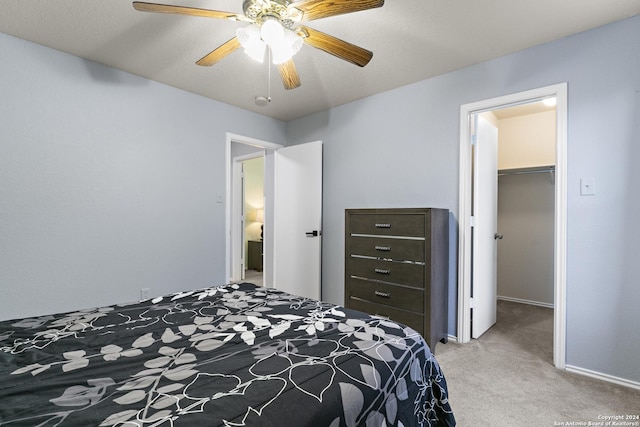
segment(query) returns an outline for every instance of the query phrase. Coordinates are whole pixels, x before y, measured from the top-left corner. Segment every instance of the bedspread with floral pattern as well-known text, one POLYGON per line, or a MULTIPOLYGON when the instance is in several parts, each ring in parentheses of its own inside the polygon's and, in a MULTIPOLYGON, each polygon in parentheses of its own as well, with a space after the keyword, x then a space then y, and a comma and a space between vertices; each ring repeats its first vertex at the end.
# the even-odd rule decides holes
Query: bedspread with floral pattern
POLYGON ((454 426, 445 379, 438 364, 420 335, 408 327, 363 313, 247 283, 243 283, 178 293, 141 302, 17 320, 0 322, 0 426, 333 426, 454 426))

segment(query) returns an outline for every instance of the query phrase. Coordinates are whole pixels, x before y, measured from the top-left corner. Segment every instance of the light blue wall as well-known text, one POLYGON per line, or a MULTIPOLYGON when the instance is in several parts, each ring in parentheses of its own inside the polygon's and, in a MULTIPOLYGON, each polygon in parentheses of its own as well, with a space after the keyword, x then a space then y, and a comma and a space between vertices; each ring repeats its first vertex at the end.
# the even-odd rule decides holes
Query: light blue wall
POLYGON ((344 269, 344 208, 429 206, 449 208, 453 214, 451 242, 454 247, 450 282, 449 333, 456 334, 456 235, 458 200, 459 113, 463 104, 568 81, 568 201, 567 364, 640 382, 640 259, 637 248, 640 232, 637 216, 640 211, 640 138, 640 15, 623 21, 374 96, 287 123, 287 143, 294 144, 321 139, 324 143, 323 270, 323 297, 335 303, 343 303, 344 269), (596 196, 584 197, 579 195, 580 177, 596 179, 596 196))
POLYGON ((135 300, 140 298, 140 289, 149 287, 152 296, 186 289, 224 283, 225 237, 224 204, 216 202, 216 194, 225 194, 225 154, 226 132, 277 142, 285 142, 284 123, 15 38, 0 33, 0 236, 0 320, 135 300))
POLYGON ((458 180, 459 108, 463 104, 562 82, 569 84, 568 147, 568 215, 567 364, 640 382, 640 279, 640 261, 637 249, 640 227, 636 218, 640 208, 640 171, 635 166, 640 152, 640 16, 388 92, 284 124, 283 123, 0 34, 0 224, 0 318, 22 317, 138 299, 140 287, 150 287, 155 295, 224 281, 224 206, 215 202, 216 193, 224 193, 224 132, 289 144, 324 140, 323 298, 340 304, 343 300, 344 209, 351 207, 441 206, 451 209, 450 332, 455 334, 456 241, 458 180), (580 177, 595 178, 597 194, 591 197, 579 196, 580 177))

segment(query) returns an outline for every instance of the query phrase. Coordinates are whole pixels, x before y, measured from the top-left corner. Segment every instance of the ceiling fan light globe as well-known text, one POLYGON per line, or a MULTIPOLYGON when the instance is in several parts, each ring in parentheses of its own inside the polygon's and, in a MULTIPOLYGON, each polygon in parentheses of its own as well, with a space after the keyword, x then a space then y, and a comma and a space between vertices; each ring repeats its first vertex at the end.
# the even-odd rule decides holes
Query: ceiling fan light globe
POLYGON ((236 31, 236 36, 247 55, 258 62, 262 63, 264 59, 266 47, 265 43, 261 40, 259 28, 255 25, 249 25, 247 26, 238 28, 236 31))
POLYGON ((277 65, 288 61, 301 49, 303 42, 302 38, 293 31, 286 29, 281 43, 271 45, 272 58, 272 62, 277 65))
POLYGON ((263 47, 253 47, 250 49, 246 49, 244 50, 247 55, 254 60, 260 63, 264 63, 265 50, 265 46, 261 46, 263 47))
POLYGON ((272 62, 276 65, 284 63, 288 61, 292 56, 290 52, 286 49, 282 49, 282 47, 275 46, 271 46, 272 62))
POLYGON ((260 30, 260 35, 262 39, 267 45, 271 46, 275 44, 281 43, 285 36, 285 32, 283 26, 274 18, 266 18, 262 24, 260 30))
POLYGON ((238 28, 236 31, 236 36, 242 47, 246 47, 248 45, 256 43, 256 41, 260 40, 260 30, 255 24, 251 24, 243 27, 238 28))
POLYGON ((287 45, 289 45, 293 55, 299 52, 304 42, 302 38, 295 32, 291 30, 287 29, 285 32, 285 41, 287 45))

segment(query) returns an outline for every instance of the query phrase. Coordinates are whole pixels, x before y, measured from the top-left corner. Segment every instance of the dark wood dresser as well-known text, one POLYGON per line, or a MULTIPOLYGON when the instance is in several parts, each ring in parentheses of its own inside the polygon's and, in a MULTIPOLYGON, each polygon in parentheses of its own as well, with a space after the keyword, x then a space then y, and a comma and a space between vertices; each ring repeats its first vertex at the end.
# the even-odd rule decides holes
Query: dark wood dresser
POLYGON ((247 268, 247 269, 251 270, 255 270, 259 272, 263 271, 263 241, 248 241, 247 268))
POLYGON ((349 308, 386 317, 409 326, 422 334, 434 353, 438 340, 446 344, 448 323, 448 210, 432 208, 390 209, 345 209, 345 305, 349 308))

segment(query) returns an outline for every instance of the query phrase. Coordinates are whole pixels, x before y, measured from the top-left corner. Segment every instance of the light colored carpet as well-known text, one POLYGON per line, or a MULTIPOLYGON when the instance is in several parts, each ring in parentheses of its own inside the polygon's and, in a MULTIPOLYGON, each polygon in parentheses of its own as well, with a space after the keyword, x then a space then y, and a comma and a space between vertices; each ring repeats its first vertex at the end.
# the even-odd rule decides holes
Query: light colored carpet
POLYGON ((263 286, 263 272, 259 272, 255 270, 245 270, 245 277, 244 281, 252 283, 259 286, 263 286))
POLYGON ((553 310, 545 308, 499 300, 496 325, 478 339, 463 345, 451 342, 437 345, 435 355, 442 368, 448 384, 450 400, 458 425, 462 427, 488 426, 492 427, 517 426, 599 425, 599 416, 640 414, 640 391, 556 369, 553 365, 553 310))

